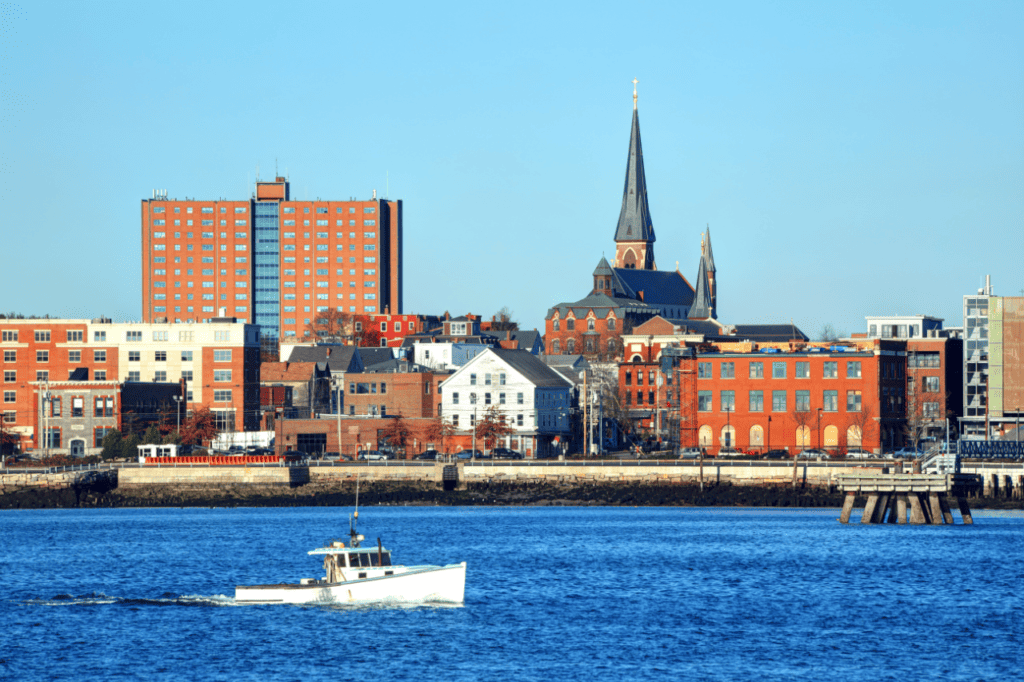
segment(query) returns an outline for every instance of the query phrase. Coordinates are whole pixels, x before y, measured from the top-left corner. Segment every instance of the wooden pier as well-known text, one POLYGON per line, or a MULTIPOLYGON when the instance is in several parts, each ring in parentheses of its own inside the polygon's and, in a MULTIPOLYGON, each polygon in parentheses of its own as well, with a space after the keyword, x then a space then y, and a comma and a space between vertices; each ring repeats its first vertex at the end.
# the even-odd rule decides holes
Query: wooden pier
POLYGON ((972 524, 973 520, 967 502, 967 495, 981 484, 977 476, 968 474, 896 474, 867 474, 841 475, 836 477, 839 490, 846 493, 840 521, 848 524, 857 495, 867 496, 867 501, 861 520, 863 524, 882 523, 907 524, 909 510, 909 523, 917 525, 931 524, 935 525, 950 524, 954 523, 948 499, 955 497, 964 524, 972 524))

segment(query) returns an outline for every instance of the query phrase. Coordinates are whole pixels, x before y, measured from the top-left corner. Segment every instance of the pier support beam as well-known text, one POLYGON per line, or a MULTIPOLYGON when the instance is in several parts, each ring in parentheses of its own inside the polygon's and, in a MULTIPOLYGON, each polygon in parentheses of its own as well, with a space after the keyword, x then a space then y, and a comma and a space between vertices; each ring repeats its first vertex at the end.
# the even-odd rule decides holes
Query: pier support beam
POLYGON ((839 521, 844 524, 848 523, 855 501, 856 493, 850 491, 846 496, 839 521))
POLYGON ((897 523, 901 525, 907 525, 907 506, 908 502, 906 493, 897 494, 897 523))
POLYGON ((938 495, 938 501, 941 511, 942 518, 945 523, 952 525, 954 522, 948 501, 945 495, 938 495))
POLYGON ((909 493, 908 497, 911 509, 910 516, 910 523, 913 525, 922 525, 926 523, 925 513, 917 493, 909 493))
POLYGON ((889 503, 890 495, 882 492, 879 496, 879 501, 875 508, 872 523, 883 523, 885 519, 885 515, 889 503))
POLYGON ((861 524, 868 524, 873 522, 875 512, 879 499, 878 493, 873 492, 869 493, 864 512, 861 519, 861 524))
POLYGON ((898 515, 898 501, 899 495, 894 493, 890 497, 888 507, 888 516, 885 522, 888 524, 896 524, 898 515))
POLYGON ((943 521, 943 516, 939 501, 939 494, 935 492, 931 492, 928 496, 929 500, 929 520, 932 525, 942 525, 943 521))
POLYGON ((973 520, 966 498, 959 496, 957 498, 958 507, 965 525, 969 525, 973 524, 973 520))

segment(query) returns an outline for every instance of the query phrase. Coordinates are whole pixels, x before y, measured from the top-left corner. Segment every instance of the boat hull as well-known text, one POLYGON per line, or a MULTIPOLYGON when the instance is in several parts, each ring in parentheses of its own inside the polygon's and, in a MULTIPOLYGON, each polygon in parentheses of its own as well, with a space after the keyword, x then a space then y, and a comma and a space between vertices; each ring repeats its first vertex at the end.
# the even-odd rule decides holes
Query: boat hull
POLYGON ((236 586, 236 603, 344 604, 395 603, 440 603, 461 604, 464 600, 466 562, 457 565, 412 567, 403 572, 392 575, 335 583, 290 584, 243 586, 236 586))

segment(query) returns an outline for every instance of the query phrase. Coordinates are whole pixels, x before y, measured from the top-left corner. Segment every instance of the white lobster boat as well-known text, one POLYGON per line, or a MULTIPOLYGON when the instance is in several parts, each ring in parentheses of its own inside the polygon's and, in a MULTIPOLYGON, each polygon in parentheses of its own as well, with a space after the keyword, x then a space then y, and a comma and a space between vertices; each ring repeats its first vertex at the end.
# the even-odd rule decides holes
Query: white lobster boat
POLYGON ((461 604, 464 600, 466 562, 443 566, 428 565, 408 566, 392 564, 390 551, 384 548, 378 538, 377 547, 364 548, 359 545, 365 539, 355 531, 355 523, 359 514, 356 510, 350 520, 350 541, 332 540, 327 546, 308 551, 309 555, 323 555, 326 575, 321 579, 304 578, 297 584, 278 584, 235 586, 235 603, 350 604, 394 603, 436 603, 461 604))

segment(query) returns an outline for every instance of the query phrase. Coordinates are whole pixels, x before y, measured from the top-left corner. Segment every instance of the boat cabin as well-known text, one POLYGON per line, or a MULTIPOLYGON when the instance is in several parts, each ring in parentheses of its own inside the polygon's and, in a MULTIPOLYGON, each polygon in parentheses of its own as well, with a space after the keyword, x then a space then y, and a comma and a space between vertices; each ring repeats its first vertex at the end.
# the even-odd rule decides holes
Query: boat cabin
POLYGON ((326 572, 325 579, 327 583, 333 583, 382 576, 393 575, 390 552, 381 546, 366 548, 346 547, 343 541, 332 541, 329 546, 312 550, 309 554, 324 554, 324 568, 326 572))

